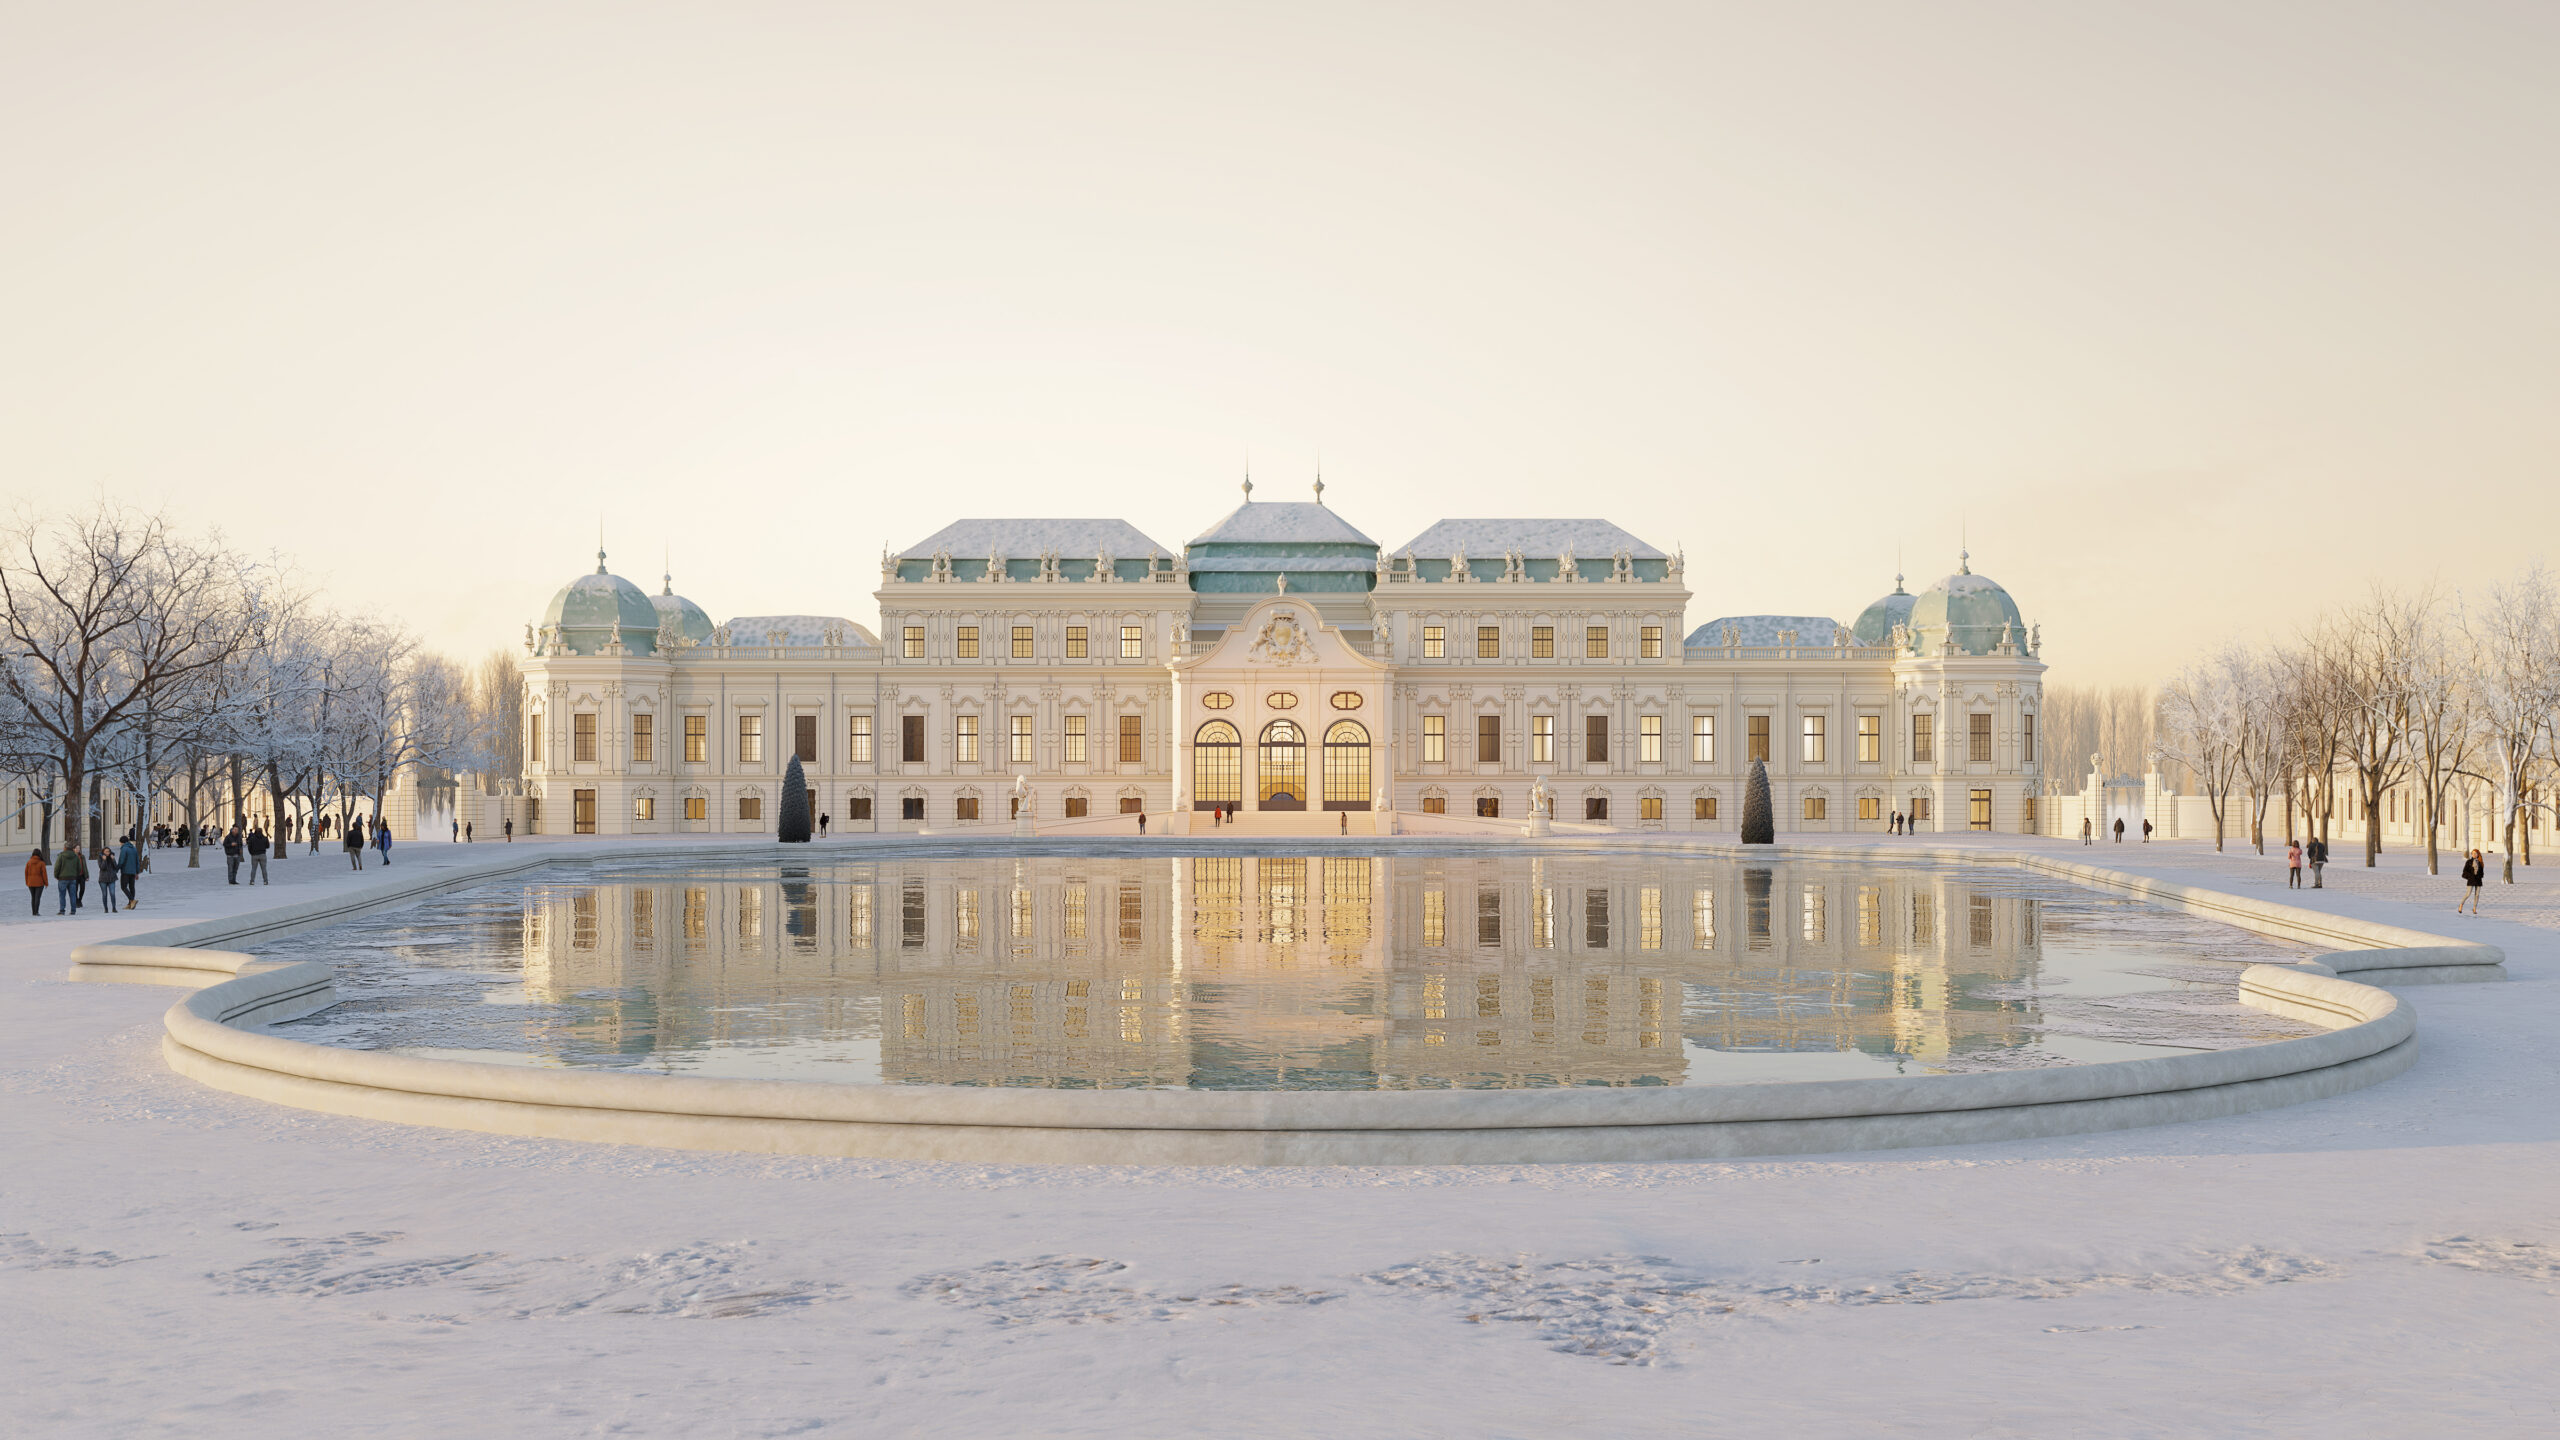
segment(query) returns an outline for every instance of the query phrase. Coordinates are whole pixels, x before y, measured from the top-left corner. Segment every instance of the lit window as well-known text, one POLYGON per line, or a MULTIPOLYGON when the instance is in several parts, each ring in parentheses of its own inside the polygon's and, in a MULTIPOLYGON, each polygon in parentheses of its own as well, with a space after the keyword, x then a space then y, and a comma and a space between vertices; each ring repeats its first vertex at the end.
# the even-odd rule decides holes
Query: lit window
POLYGON ((1857 818, 1862 821, 1873 821, 1881 818, 1881 799, 1873 796, 1860 796, 1857 803, 1857 818))
POLYGON ((1359 691, 1339 691, 1333 693, 1330 698, 1331 705, 1338 710, 1350 711, 1361 709, 1365 699, 1359 691))
POLYGON ((762 754, 761 715, 741 715, 738 720, 737 745, 737 758, 740 763, 747 764, 761 763, 762 754))
POLYGON ((1088 631, 1086 626, 1068 626, 1066 632, 1066 654, 1069 659, 1088 659, 1088 631))
POLYGON ((1025 715, 1010 716, 1010 762, 1017 765, 1030 763, 1032 759, 1033 744, 1032 717, 1025 715))
POLYGON ((977 659, 979 654, 978 643, 978 628, 974 626, 960 626, 957 631, 957 657, 963 659, 977 659))
POLYGON ((707 819, 707 797, 697 795, 684 797, 683 818, 689 821, 702 821, 707 819))
POLYGON ((654 757, 654 717, 649 714, 637 714, 633 718, 632 756, 635 763, 650 763, 654 757))
POLYGON ((1555 632, 1553 626, 1537 626, 1532 628, 1531 649, 1532 658, 1544 659, 1555 657, 1555 632))
POLYGON ((1802 759, 1807 763, 1824 763, 1827 757, 1826 716, 1809 715, 1803 718, 1802 759))
POLYGON ((573 714, 573 760, 581 762, 593 762, 596 758, 596 716, 590 712, 573 714))
POLYGON ((871 764, 873 759, 873 717, 866 715, 851 716, 848 754, 851 762, 858 765, 871 764))
POLYGON ((1858 717, 1857 748, 1857 759, 1863 763, 1874 763, 1880 760, 1881 732, 1881 715, 1863 714, 1858 717))
POLYGON ((1765 714, 1754 714, 1747 718, 1746 759, 1751 761, 1766 762, 1771 758, 1770 739, 1770 717, 1765 714))
POLYGON ((1134 625, 1123 625, 1120 631, 1120 641, 1121 659, 1142 659, 1144 652, 1142 627, 1134 625))
POLYGON ((1432 659, 1443 658, 1444 652, 1444 628, 1437 625, 1426 625, 1423 630, 1423 657, 1432 659))
POLYGON ((1969 798, 1969 828, 1976 831, 1989 831, 1992 827, 1992 791, 1988 789, 1972 789, 1969 798))
POLYGON ((1658 659, 1662 657, 1663 649, 1663 628, 1658 625, 1648 625, 1641 628, 1640 635, 1640 657, 1647 659, 1658 659))
POLYGON ((1639 798, 1639 819, 1657 821, 1662 819, 1662 798, 1658 796, 1648 795, 1639 798))
POLYGON ((1694 818, 1698 820, 1711 821, 1717 819, 1718 797, 1710 796, 1699 796, 1694 799, 1694 818))
POLYGON ((1692 763, 1704 765, 1713 764, 1715 757, 1714 719, 1712 715, 1695 715, 1693 719, 1692 750, 1692 763))
POLYGON ((1479 626, 1477 630, 1477 657, 1483 659, 1499 658, 1499 628, 1493 626, 1479 626))
POLYGON ((922 659, 925 655, 925 628, 920 625, 906 625, 902 632, 902 654, 905 659, 922 659))
POLYGON ((1205 693, 1201 698, 1201 704, 1206 708, 1213 710, 1221 710, 1232 707, 1234 700, 1233 694, 1226 692, 1215 691, 1205 693))
POLYGON ((1925 714, 1912 716, 1911 738, 1911 759, 1916 762, 1932 762, 1934 758, 1934 731, 1933 716, 1925 714))
POLYGON ((1139 764, 1142 759, 1141 734, 1141 717, 1137 715, 1124 715, 1119 718, 1119 764, 1139 764))
POLYGON ((978 717, 970 715, 956 717, 956 760, 961 763, 975 763, 978 759, 978 717))
POLYGON ((1640 762, 1660 762, 1663 757, 1662 717, 1658 715, 1640 716, 1640 762))
MULTIPOLYGON (((1089 813, 1089 802, 1087 796, 1071 795, 1065 798, 1065 818, 1086 818, 1089 813)), ((1081 887, 1074 893, 1081 894, 1081 887)))
POLYGON ((1605 659, 1609 654, 1609 639, 1607 626, 1591 626, 1586 628, 1586 658, 1605 659))
POLYGON ((1431 814, 1446 814, 1446 801, 1444 796, 1436 795, 1424 795, 1421 802, 1423 812, 1431 814))
POLYGON ((1425 763, 1441 763, 1445 761, 1446 738, 1445 731, 1446 721, 1443 715, 1427 715, 1422 717, 1423 731, 1423 751, 1422 758, 1425 763))
POLYGON ((1975 763, 1988 763, 1992 761, 1992 716, 1986 713, 1969 714, 1970 762, 1975 763))
POLYGON ((707 750, 707 716, 700 714, 689 714, 684 717, 684 760, 688 763, 705 763, 707 750))
POLYGON ((654 820, 654 797, 648 796, 635 797, 633 819, 643 821, 654 820))
POLYGON ((1010 648, 1011 659, 1029 659, 1033 657, 1033 626, 1011 626, 1010 648))
POLYGON ((1070 714, 1064 718, 1065 762, 1071 764, 1084 764, 1087 760, 1087 717, 1080 714, 1070 714))
POLYGON ((1822 796, 1808 796, 1803 799, 1803 819, 1810 821, 1818 821, 1827 819, 1827 798, 1822 796))
POLYGON ((1554 717, 1547 715, 1531 716, 1531 762, 1536 763, 1552 763, 1554 759, 1554 717))

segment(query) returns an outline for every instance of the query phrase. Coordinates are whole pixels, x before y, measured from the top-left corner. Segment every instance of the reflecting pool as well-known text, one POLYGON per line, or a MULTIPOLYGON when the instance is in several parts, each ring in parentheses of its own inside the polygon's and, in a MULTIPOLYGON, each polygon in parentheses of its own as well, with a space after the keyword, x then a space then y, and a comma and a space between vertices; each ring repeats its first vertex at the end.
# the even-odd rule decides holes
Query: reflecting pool
POLYGON ((850 1083, 1177 1089, 1400 1089, 1715 1084, 2062 1065, 2240 1045, 2315 1031, 2236 1003, 2239 968, 2308 954, 2304 948, 2023 872, 1584 853, 1171 854, 1132 849, 1117 854, 1041 857, 802 858, 710 867, 680 856, 537 873, 270 943, 260 954, 336 964, 341 1003, 282 1032, 321 1043, 510 1063, 850 1083))

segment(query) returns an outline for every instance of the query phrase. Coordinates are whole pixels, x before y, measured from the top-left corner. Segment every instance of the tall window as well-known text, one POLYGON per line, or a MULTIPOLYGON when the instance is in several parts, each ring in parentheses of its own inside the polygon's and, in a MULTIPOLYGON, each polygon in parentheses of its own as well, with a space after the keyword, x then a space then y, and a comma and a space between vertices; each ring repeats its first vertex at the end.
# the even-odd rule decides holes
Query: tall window
POLYGON ((1597 659, 1609 658, 1609 639, 1607 626, 1588 626, 1586 630, 1586 658, 1597 659))
POLYGON ((1538 659, 1553 658, 1555 654, 1555 631, 1553 626, 1534 626, 1531 633, 1531 656, 1538 659))
POLYGON ((1142 659, 1144 654, 1143 634, 1142 627, 1135 625, 1123 625, 1120 630, 1120 651, 1122 659, 1142 659))
POLYGON ((761 763, 762 755, 761 715, 743 715, 738 718, 737 741, 737 760, 743 764, 761 763))
POLYGON ((1992 716, 1987 713, 1974 713, 1969 715, 1969 747, 1971 763, 1989 763, 1993 760, 1992 745, 1992 716))
POLYGON ((922 763, 926 760, 925 715, 901 715, 901 757, 903 763, 922 763))
POLYGON ((1934 717, 1925 713, 1912 716, 1911 758, 1915 762, 1934 762, 1934 717))
POLYGON ((592 713, 581 712, 573 715, 573 761, 592 762, 596 759, 596 716, 592 713))
POLYGON ((920 625, 906 625, 902 632, 902 656, 908 659, 921 659, 925 657, 925 628, 920 625))
POLYGON ((1030 763, 1033 758, 1032 716, 1016 714, 1010 717, 1010 739, 1009 762, 1018 765, 1030 763))
POLYGON ((1985 787, 1970 790, 1969 819, 1969 828, 1976 831, 1989 831, 1992 827, 1992 792, 1985 787))
POLYGON ((542 741, 543 737, 542 715, 536 714, 528 717, 528 731, 527 752, 537 766, 545 763, 542 741))
POLYGON ((1658 625, 1642 626, 1640 633, 1640 657, 1647 659, 1658 659, 1662 657, 1663 649, 1663 628, 1658 625))
POLYGON ((867 765, 873 762, 873 717, 866 715, 857 715, 850 718, 848 754, 850 762, 857 765, 867 765))
MULTIPOLYGON (((634 804, 633 818, 638 821, 654 821, 654 796, 644 796, 635 797, 634 804)), ((636 895, 646 895, 652 893, 642 889, 636 895)))
POLYGON ((1605 763, 1609 757, 1609 720, 1607 715, 1586 715, 1585 734, 1585 763, 1605 763))
POLYGON ((1475 759, 1478 764, 1498 763, 1501 757, 1501 739, 1502 723, 1499 715, 1478 715, 1475 759))
POLYGON ((1424 715, 1422 719, 1422 758, 1425 763, 1444 763, 1446 758, 1446 717, 1441 715, 1424 715))
POLYGON ((1066 632, 1066 654, 1069 659, 1088 659, 1088 631, 1086 626, 1068 626, 1066 632))
POLYGON ((1802 720, 1802 760, 1806 763, 1824 763, 1827 759, 1826 717, 1819 715, 1807 715, 1802 720))
POLYGON ((1714 764, 1715 750, 1714 716, 1705 714, 1693 715, 1692 760, 1694 764, 1709 765, 1714 764))
POLYGON ((2022 716, 2021 747, 2021 763, 2030 764, 2036 763, 2036 740, 2035 717, 2032 713, 2022 716))
POLYGON ((817 716, 813 714, 802 714, 793 716, 794 734, 794 755, 805 765, 815 764, 818 760, 817 716))
POLYGON ((651 763, 654 758, 654 715, 644 713, 633 716, 632 758, 635 763, 651 763))
POLYGON ((1423 657, 1431 659, 1444 658, 1445 636, 1444 627, 1437 625, 1425 625, 1422 633, 1423 657))
POLYGON ((979 758, 979 718, 973 715, 956 716, 955 739, 955 760, 962 764, 976 763, 979 758))
POLYGON ((596 791, 592 789, 578 789, 573 791, 573 830, 575 834, 590 835, 596 833, 595 823, 596 791))
POLYGON ((707 716, 700 714, 689 714, 684 717, 684 762, 697 764, 705 763, 707 758, 707 716))
POLYGON ((960 626, 957 630, 957 657, 961 659, 975 659, 979 657, 978 627, 972 626, 960 626))
POLYGON ((1538 715, 1531 718, 1530 746, 1531 750, 1530 760, 1534 763, 1552 763, 1554 759, 1554 717, 1547 715, 1538 715))
POLYGON ((1639 718, 1640 762, 1660 762, 1663 757, 1663 742, 1662 717, 1658 715, 1646 715, 1639 718))
POLYGON ((1087 716, 1080 714, 1071 714, 1064 717, 1064 761, 1070 764, 1083 764, 1087 762, 1087 716))
POLYGON ((1746 760, 1764 762, 1771 758, 1770 741, 1770 717, 1765 714, 1754 714, 1747 718, 1746 749, 1746 760))
POLYGON ((1866 763, 1874 763, 1880 760, 1881 738, 1881 715, 1863 714, 1858 717, 1857 746, 1857 760, 1866 763))
POLYGON ((1498 626, 1478 626, 1477 631, 1477 656, 1481 659, 1490 659, 1499 658, 1500 651, 1498 626))
POLYGON ((1136 764, 1142 762, 1141 729, 1141 716, 1130 714, 1119 717, 1118 733, 1119 737, 1118 754, 1120 764, 1136 764))
POLYGON ((1284 719, 1271 722, 1263 731, 1257 755, 1257 792, 1260 809, 1305 810, 1307 795, 1307 758, 1304 732, 1292 721, 1284 719))
POLYGON ((1330 726, 1325 735, 1323 763, 1324 809, 1345 811, 1370 809, 1370 744, 1366 729, 1356 722, 1341 719, 1330 726))
POLYGON ((1013 659, 1033 659, 1033 627, 1018 625, 1011 627, 1010 644, 1010 654, 1013 659))

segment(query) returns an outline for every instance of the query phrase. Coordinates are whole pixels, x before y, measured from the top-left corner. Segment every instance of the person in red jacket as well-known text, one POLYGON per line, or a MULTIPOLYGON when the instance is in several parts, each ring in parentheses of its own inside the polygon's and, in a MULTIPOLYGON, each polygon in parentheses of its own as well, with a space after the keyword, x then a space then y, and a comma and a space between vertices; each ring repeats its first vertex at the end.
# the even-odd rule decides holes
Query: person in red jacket
POLYGON ((32 850, 25 867, 25 881, 30 891, 31 915, 40 915, 42 899, 49 885, 49 870, 42 848, 38 847, 32 850))

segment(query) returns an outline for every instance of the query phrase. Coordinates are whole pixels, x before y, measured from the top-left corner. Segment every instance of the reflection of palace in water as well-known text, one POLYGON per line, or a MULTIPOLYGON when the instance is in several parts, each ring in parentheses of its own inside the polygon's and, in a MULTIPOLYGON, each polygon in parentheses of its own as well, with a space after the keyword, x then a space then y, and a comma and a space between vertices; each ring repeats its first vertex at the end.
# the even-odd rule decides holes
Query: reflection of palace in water
POLYGON ((883 1080, 908 1083, 1098 1086, 1366 1088, 1680 1083, 1686 1045, 1727 1051, 1861 1051, 1931 1063, 1968 1048, 2019 1043, 2037 1020, 2029 1003, 1967 998, 1975 986, 2032 978, 2038 957, 2036 902, 1941 875, 1570 857, 1224 857, 887 861, 777 878, 687 878, 541 887, 528 896, 522 926, 529 996, 573 1009, 583 1045, 622 1056, 878 1035, 883 1080))

